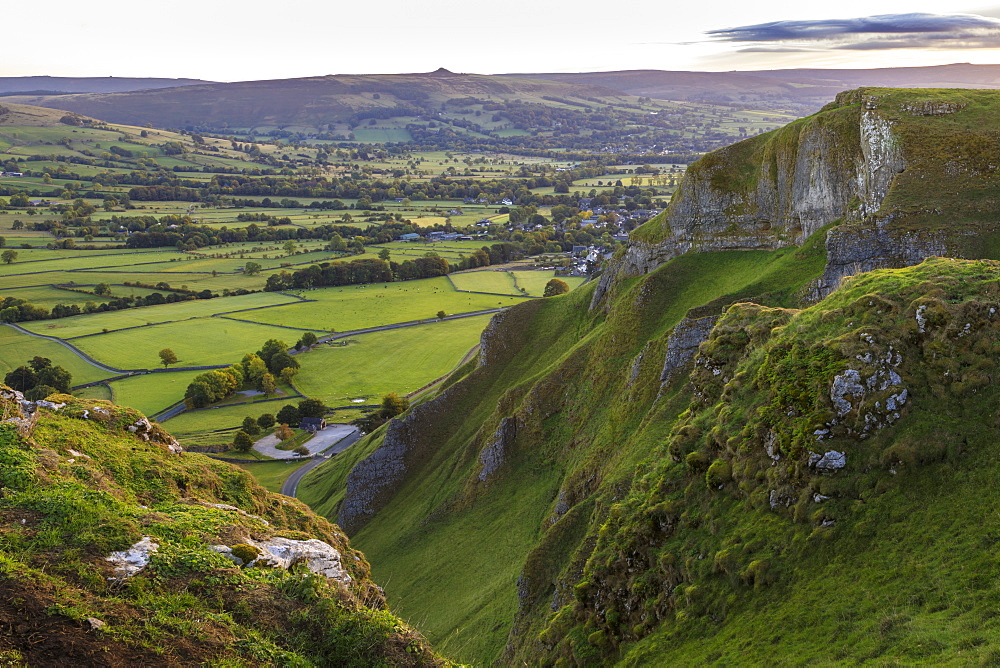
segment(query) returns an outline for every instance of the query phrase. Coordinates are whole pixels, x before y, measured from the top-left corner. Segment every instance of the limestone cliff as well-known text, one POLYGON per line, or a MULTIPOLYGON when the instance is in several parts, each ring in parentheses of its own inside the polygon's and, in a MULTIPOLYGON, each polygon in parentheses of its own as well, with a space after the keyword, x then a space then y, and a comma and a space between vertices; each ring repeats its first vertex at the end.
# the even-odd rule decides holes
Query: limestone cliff
POLYGON ((842 277, 875 268, 908 266, 939 253, 967 257, 993 257, 992 248, 981 242, 982 235, 992 232, 986 202, 996 200, 996 160, 990 159, 995 123, 1000 117, 994 94, 984 91, 946 91, 863 89, 843 93, 820 113, 712 153, 693 164, 666 211, 635 231, 626 251, 601 278, 591 306, 599 304, 617 277, 647 273, 678 255, 692 251, 771 249, 800 243, 822 227, 838 220, 848 227, 835 228, 827 238, 829 265, 816 286, 815 297, 827 295, 842 277))

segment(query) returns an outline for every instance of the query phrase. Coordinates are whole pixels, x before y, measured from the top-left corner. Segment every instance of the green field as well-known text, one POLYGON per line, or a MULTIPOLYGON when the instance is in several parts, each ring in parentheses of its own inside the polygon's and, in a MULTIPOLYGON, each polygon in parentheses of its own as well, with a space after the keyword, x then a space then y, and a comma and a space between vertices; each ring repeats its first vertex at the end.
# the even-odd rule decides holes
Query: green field
POLYGON ((257 351, 266 340, 274 337, 293 344, 303 332, 219 318, 201 318, 98 335, 74 340, 74 345, 100 361, 118 368, 129 369, 157 368, 159 364, 158 351, 167 348, 173 349, 179 359, 178 366, 223 365, 239 361, 245 353, 257 351))
MULTIPOLYGON (((544 270, 540 271, 510 271, 518 286, 525 289, 530 296, 543 296, 545 286, 551 278, 555 278, 555 272, 550 270, 544 270)), ((560 276, 560 279, 568 284, 571 290, 575 289, 584 283, 587 280, 583 277, 560 276)))
POLYGON ((100 333, 105 330, 116 330, 129 327, 139 327, 150 324, 176 322, 209 316, 219 313, 263 306, 294 303, 294 299, 275 293, 257 293, 220 299, 196 300, 109 312, 89 314, 64 318, 26 323, 24 327, 32 331, 64 339, 100 333))
POLYGON ((292 460, 288 461, 274 460, 251 464, 236 464, 251 474, 265 488, 273 492, 280 492, 281 487, 287 477, 298 468, 302 466, 304 462, 300 460, 292 460))
POLYGON ((187 387, 195 376, 199 375, 203 371, 180 371, 176 372, 145 374, 110 382, 114 403, 132 407, 147 415, 151 416, 181 400, 187 387))
POLYGON ((468 351, 479 342, 480 336, 490 316, 478 316, 350 337, 348 346, 322 346, 297 358, 302 366, 294 381, 297 388, 305 395, 322 399, 329 405, 345 405, 352 399, 364 398, 369 403, 379 403, 381 396, 393 391, 401 396, 414 391, 452 370, 468 351))
MULTIPOLYGON (((265 413, 276 414, 286 403, 297 404, 300 398, 293 398, 286 401, 275 401, 264 403, 226 406, 217 408, 209 408, 192 411, 186 411, 164 422, 164 427, 184 443, 184 436, 218 430, 238 428, 245 417, 250 416, 256 418, 265 413)), ((224 440, 231 440, 232 436, 230 433, 224 440)))
POLYGON ((456 291, 446 277, 412 281, 289 291, 317 302, 299 303, 240 314, 236 317, 260 323, 283 324, 293 323, 297 326, 330 331, 348 331, 394 323, 434 318, 439 309, 451 314, 508 306, 523 301, 517 297, 469 294, 456 291))
POLYGON ((67 369, 72 375, 72 384, 81 384, 96 381, 113 375, 86 362, 58 343, 22 333, 9 326, 0 326, 0 368, 5 374, 12 369, 23 365, 34 356, 46 357, 52 360, 53 364, 67 369))
POLYGON ((474 271, 451 274, 448 276, 456 288, 460 290, 500 294, 517 295, 521 294, 517 287, 513 278, 508 272, 500 270, 485 270, 483 271, 474 271))

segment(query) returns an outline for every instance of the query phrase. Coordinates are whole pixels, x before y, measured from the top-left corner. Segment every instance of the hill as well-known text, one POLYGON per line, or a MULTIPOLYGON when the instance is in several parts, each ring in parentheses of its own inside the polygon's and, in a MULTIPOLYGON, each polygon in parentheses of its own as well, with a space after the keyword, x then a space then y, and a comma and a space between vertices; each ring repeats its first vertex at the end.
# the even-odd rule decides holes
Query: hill
POLYGON ((98 77, 72 77, 27 76, 23 77, 0 77, 0 95, 29 95, 80 93, 103 93, 129 91, 211 83, 203 80, 193 79, 98 77))
POLYGON ((541 78, 568 83, 605 86, 628 94, 670 100, 689 100, 740 103, 763 107, 795 108, 808 112, 815 111, 838 92, 856 87, 1000 88, 1000 65, 975 65, 963 63, 942 66, 860 69, 802 69, 714 72, 643 70, 577 73, 519 74, 509 76, 529 78, 541 78))
POLYGON ((418 635, 386 611, 381 591, 371 582, 365 557, 352 549, 339 529, 313 514, 300 502, 264 491, 245 471, 201 455, 182 453, 175 440, 136 411, 104 402, 53 394, 49 401, 27 402, 17 393, 0 385, 3 422, 0 426, 0 601, 0 657, 11 665, 197 665, 442 665, 418 635))
POLYGON ((819 114, 708 156, 693 165, 666 213, 643 226, 601 281, 560 297, 528 302, 495 317, 483 336, 480 353, 435 396, 372 434, 347 457, 320 466, 299 486, 304 501, 341 524, 371 559, 390 599, 443 650, 465 661, 580 665, 822 662, 991 663, 1000 631, 994 620, 991 481, 996 475, 994 388, 999 264, 989 259, 924 259, 937 253, 994 259, 992 207, 996 174, 982 152, 1000 115, 1000 93, 866 89, 845 93, 819 114))
POLYGON ((321 129, 331 124, 396 116, 413 116, 441 110, 441 105, 457 98, 544 102, 544 96, 615 98, 624 98, 619 92, 591 85, 582 86, 551 82, 457 73, 439 70, 426 74, 374 75, 336 75, 278 80, 209 84, 127 92, 25 97, 18 100, 31 104, 56 107, 95 116, 113 122, 135 124, 151 123, 160 127, 250 128, 261 125, 294 125, 321 129))

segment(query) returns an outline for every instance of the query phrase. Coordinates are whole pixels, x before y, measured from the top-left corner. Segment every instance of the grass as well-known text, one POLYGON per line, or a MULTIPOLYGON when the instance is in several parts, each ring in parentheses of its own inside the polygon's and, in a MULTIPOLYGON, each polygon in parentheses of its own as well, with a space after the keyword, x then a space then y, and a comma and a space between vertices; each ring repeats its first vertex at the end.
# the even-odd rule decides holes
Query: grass
POLYGON ((178 366, 225 365, 237 362, 247 353, 257 351, 266 340, 276 338, 292 344, 303 332, 237 321, 221 318, 197 318, 195 319, 97 335, 73 340, 74 345, 99 360, 122 369, 142 369, 157 368, 160 364, 157 352, 165 348, 173 349, 179 359, 178 366))
MULTIPOLYGON (((265 403, 256 403, 224 406, 183 412, 163 423, 165 428, 184 442, 184 437, 190 435, 225 429, 235 429, 239 427, 245 417, 250 416, 255 419, 265 413, 276 414, 286 403, 297 404, 300 399, 296 398, 283 401, 279 400, 265 403)), ((225 438, 227 442, 232 440, 232 433, 225 438)))
POLYGON ((384 394, 395 392, 401 396, 414 391, 431 381, 449 372, 479 340, 481 332, 489 321, 489 316, 480 316, 367 334, 351 337, 347 346, 322 346, 298 358, 302 366, 294 381, 297 388, 306 396, 323 399, 328 405, 348 405, 350 399, 365 398, 371 403, 378 403, 384 394))
POLYGON ((521 295, 512 276, 507 271, 486 271, 465 272, 449 275, 450 279, 457 289, 468 291, 512 295, 521 295))
MULTIPOLYGON (((545 286, 551 278, 555 278, 555 271, 511 271, 517 286, 526 290, 529 295, 534 296, 543 296, 545 286)), ((581 285, 587 280, 583 277, 561 276, 558 278, 567 283, 572 291, 581 285)))
POLYGON ((199 375, 203 371, 179 371, 175 372, 146 374, 110 382, 114 402, 121 405, 132 407, 148 416, 152 416, 183 399, 185 390, 195 376, 199 375))
POLYGON ((5 373, 17 367, 25 364, 32 358, 36 356, 46 357, 52 360, 53 364, 67 369, 72 375, 72 383, 79 384, 96 381, 114 375, 84 361, 60 344, 28 335, 6 326, 0 326, 0 367, 5 373))
POLYGON ((296 460, 288 461, 263 461, 259 463, 249 464, 242 463, 238 465, 252 475, 257 482, 266 489, 272 492, 279 493, 285 480, 298 468, 302 466, 304 462, 296 460))
POLYGON ((202 318, 220 313, 264 306, 292 303, 296 301, 277 293, 258 293, 246 295, 206 300, 200 299, 118 311, 89 314, 58 319, 25 323, 25 329, 64 339, 100 333, 105 329, 114 330, 132 327, 140 327, 153 324, 184 321, 195 318, 202 318))
POLYGON ((256 322, 278 324, 293 323, 297 326, 339 332, 409 321, 434 318, 437 311, 442 310, 449 314, 468 312, 510 305, 522 301, 514 297, 470 294, 457 292, 444 277, 402 282, 291 291, 316 302, 300 303, 242 314, 238 317, 256 322))

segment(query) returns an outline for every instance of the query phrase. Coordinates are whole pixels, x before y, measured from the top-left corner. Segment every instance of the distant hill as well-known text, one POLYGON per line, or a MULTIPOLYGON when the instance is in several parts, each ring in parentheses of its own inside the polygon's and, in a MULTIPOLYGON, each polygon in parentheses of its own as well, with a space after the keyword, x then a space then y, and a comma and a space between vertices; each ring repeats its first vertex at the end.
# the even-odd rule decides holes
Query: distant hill
POLYGON ((867 69, 803 69, 713 72, 642 70, 578 73, 514 74, 508 76, 532 79, 544 79, 576 84, 605 86, 629 94, 662 99, 731 102, 784 106, 800 106, 815 111, 839 91, 864 86, 924 88, 1000 88, 1000 65, 975 65, 964 63, 941 66, 867 69))
POLYGON ((253 127, 263 125, 292 125, 319 128, 333 124, 378 118, 406 116, 422 116, 440 111, 445 102, 459 98, 473 98, 498 101, 515 100, 544 102, 546 97, 579 98, 583 96, 602 99, 624 97, 620 92, 599 86, 470 74, 454 74, 444 69, 432 73, 389 75, 335 75, 279 80, 226 83, 209 83, 120 92, 93 92, 80 94, 19 96, 16 102, 65 109, 115 122, 136 124, 149 123, 162 127, 253 127))
POLYGON ((131 91, 147 89, 155 89, 212 83, 197 79, 106 77, 68 77, 29 76, 25 77, 0 77, 0 96, 17 94, 48 95, 71 93, 102 93, 131 91))

